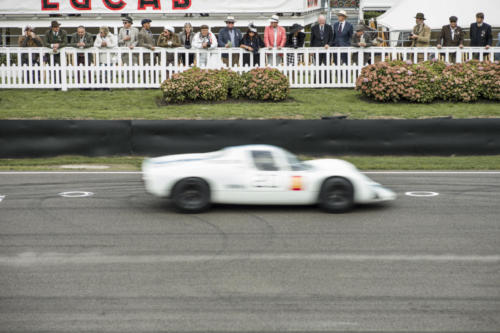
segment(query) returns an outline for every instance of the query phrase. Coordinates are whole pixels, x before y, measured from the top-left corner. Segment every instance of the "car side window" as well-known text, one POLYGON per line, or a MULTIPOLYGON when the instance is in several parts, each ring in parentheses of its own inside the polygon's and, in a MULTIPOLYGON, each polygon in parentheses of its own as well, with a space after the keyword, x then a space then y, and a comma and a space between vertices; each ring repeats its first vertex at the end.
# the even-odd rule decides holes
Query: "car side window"
POLYGON ((269 151, 252 151, 251 153, 255 167, 259 170, 266 171, 278 171, 279 169, 275 162, 275 161, 271 152, 269 151))

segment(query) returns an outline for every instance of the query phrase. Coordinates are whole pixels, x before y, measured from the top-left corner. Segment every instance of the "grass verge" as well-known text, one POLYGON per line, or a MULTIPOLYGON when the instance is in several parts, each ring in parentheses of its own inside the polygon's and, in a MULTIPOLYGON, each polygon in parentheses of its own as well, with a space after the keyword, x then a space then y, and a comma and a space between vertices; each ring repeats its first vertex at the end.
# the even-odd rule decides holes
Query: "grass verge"
POLYGON ((238 102, 194 104, 158 106, 157 101, 161 96, 161 92, 157 89, 94 91, 71 90, 66 92, 49 90, 27 90, 0 90, 0 119, 239 119, 266 119, 279 118, 302 119, 317 119, 324 116, 347 115, 352 119, 391 118, 413 119, 449 116, 456 118, 500 117, 500 103, 485 101, 474 103, 462 103, 440 102, 428 104, 396 103, 377 103, 362 98, 360 94, 352 89, 292 89, 289 100, 280 103, 262 102, 238 102))
MULTIPOLYGON (((354 156, 343 156, 331 157, 344 159, 354 164, 361 170, 472 170, 500 170, 500 155, 493 156, 463 156, 441 157, 417 157, 413 156, 407 157, 386 156, 380 157, 354 156)), ((63 156, 52 158, 20 159, 0 159, 0 171, 139 171, 143 157, 101 157, 93 158, 77 156, 63 156), (101 167, 105 166, 109 168, 96 170, 91 167, 101 167), (82 166, 75 168, 63 168, 60 166, 82 166)), ((310 159, 313 157, 305 156, 300 156, 304 159, 310 159)))

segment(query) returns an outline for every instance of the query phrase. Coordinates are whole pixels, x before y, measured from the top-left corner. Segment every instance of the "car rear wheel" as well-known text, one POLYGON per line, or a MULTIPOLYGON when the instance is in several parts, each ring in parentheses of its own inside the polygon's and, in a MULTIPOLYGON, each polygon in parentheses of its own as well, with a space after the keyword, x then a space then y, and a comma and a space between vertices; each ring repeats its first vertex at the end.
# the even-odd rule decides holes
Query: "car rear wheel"
POLYGON ((208 184, 203 180, 199 178, 187 178, 178 182, 175 186, 172 192, 172 201, 175 208, 179 211, 185 213, 198 213, 207 209, 210 205, 210 189, 208 184))
POLYGON ((322 186, 319 197, 319 206, 325 211, 331 213, 343 213, 349 211, 354 206, 354 189, 352 183, 345 178, 337 177, 326 179, 322 186))

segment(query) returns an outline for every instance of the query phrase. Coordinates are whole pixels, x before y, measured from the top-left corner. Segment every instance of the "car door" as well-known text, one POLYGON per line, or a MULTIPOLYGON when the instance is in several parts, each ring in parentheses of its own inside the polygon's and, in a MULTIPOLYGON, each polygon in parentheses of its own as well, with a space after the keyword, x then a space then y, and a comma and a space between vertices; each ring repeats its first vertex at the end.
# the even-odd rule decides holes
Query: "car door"
POLYGON ((247 193, 247 197, 248 203, 265 204, 274 204, 283 202, 280 195, 284 191, 287 184, 284 175, 285 167, 275 151, 266 149, 253 149, 248 152, 249 164, 250 168, 247 177, 249 191, 247 193))

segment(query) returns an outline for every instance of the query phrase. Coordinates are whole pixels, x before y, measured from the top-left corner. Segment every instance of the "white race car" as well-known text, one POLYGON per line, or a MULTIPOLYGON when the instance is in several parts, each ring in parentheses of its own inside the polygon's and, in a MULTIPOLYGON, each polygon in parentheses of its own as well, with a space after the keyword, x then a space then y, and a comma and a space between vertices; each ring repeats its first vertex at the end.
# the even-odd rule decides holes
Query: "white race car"
POLYGON ((173 155, 147 159, 142 164, 143 177, 147 191, 156 196, 171 198, 173 205, 181 212, 194 213, 206 210, 213 203, 236 204, 277 205, 318 205, 327 212, 340 213, 350 210, 356 203, 373 203, 393 200, 397 197, 394 192, 373 181, 357 170, 355 166, 345 161, 336 159, 321 159, 302 162, 294 155, 278 147, 267 145, 245 145, 225 148, 219 151, 208 153, 173 155))

